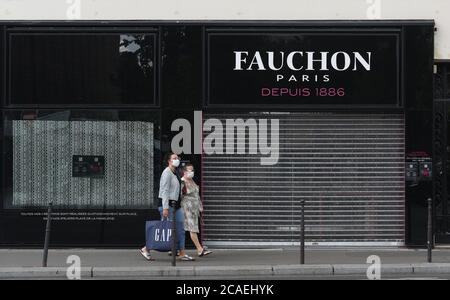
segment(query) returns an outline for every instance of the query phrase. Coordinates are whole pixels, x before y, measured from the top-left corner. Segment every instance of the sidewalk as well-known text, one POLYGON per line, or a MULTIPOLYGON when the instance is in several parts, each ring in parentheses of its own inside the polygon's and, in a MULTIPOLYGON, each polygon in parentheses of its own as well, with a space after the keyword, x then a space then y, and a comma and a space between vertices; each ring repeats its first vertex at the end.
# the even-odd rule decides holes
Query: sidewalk
MULTIPOLYGON (((203 258, 199 258, 194 262, 177 262, 177 267, 171 267, 171 258, 165 253, 153 252, 154 262, 147 262, 139 253, 137 249, 119 250, 84 249, 50 250, 48 262, 49 268, 41 268, 42 258, 42 250, 0 250, 0 278, 65 277, 69 264, 65 262, 70 255, 80 256, 82 269, 82 278, 103 277, 144 277, 205 276, 232 276, 259 275, 263 276, 282 275, 321 275, 358 274, 365 275, 368 267, 366 261, 369 256, 376 255, 380 257, 382 265, 382 274, 419 274, 450 273, 450 249, 438 249, 433 251, 433 264, 426 264, 427 250, 395 249, 333 249, 329 248, 319 249, 315 248, 311 249, 306 248, 306 265, 299 265, 299 249, 249 250, 228 250, 212 249, 215 253, 203 258)), ((189 255, 194 255, 194 251, 188 251, 189 255)))

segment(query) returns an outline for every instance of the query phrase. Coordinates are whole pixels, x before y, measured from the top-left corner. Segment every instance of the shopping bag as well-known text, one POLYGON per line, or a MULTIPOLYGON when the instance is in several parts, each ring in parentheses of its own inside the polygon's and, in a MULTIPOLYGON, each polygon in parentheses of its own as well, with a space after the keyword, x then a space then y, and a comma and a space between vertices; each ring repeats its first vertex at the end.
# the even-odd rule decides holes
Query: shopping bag
POLYGON ((173 237, 172 232, 172 222, 167 219, 164 219, 160 221, 146 221, 146 248, 149 250, 153 250, 161 252, 166 252, 171 251, 172 247, 172 241, 173 237))

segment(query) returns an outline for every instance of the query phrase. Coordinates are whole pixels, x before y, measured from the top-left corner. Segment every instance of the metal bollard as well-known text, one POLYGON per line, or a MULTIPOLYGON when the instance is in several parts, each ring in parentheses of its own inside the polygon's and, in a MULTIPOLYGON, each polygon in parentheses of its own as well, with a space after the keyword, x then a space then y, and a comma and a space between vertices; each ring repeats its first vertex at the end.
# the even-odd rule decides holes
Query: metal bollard
POLYGON ((433 239, 433 232, 432 215, 433 211, 432 204, 432 199, 430 198, 427 199, 428 207, 428 215, 427 234, 427 262, 430 263, 432 262, 432 257, 433 239))
POLYGON ((305 200, 302 200, 300 201, 301 205, 301 215, 300 242, 300 264, 305 264, 305 211, 305 200))
POLYGON ((176 245, 177 241, 176 226, 176 201, 170 201, 170 205, 173 209, 172 226, 172 266, 176 267, 176 260, 177 252, 176 245))
POLYGON ((51 228, 51 222, 52 206, 52 202, 49 203, 49 204, 47 216, 47 221, 46 225, 45 238, 44 246, 43 261, 42 265, 43 267, 47 267, 48 253, 50 240, 51 228))

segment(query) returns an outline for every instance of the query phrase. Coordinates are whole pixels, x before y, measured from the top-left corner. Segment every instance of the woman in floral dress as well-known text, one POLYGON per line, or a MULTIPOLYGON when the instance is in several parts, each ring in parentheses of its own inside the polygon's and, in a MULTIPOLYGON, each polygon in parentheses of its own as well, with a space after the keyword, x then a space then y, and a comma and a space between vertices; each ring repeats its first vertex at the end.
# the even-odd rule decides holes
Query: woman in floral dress
POLYGON ((193 179, 194 175, 194 168, 192 164, 186 164, 183 169, 184 173, 183 175, 181 187, 182 193, 182 198, 181 205, 184 211, 185 217, 184 223, 184 227, 185 231, 189 231, 191 239, 196 247, 198 252, 199 257, 200 257, 213 253, 210 251, 205 249, 200 243, 198 238, 199 228, 199 221, 200 214, 203 210, 202 203, 199 194, 199 186, 195 183, 193 179))

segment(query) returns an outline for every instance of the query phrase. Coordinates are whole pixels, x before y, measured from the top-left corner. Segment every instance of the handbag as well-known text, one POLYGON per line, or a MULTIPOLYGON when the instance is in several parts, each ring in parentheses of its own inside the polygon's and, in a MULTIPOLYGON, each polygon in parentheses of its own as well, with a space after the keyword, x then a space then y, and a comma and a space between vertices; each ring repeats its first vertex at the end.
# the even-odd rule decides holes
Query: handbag
POLYGON ((146 221, 146 248, 149 250, 153 250, 161 252, 166 252, 171 251, 172 247, 172 241, 173 237, 172 230, 172 222, 166 218, 160 221, 146 221))

